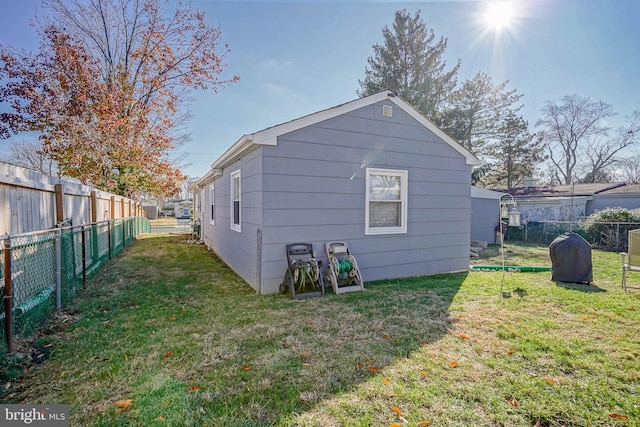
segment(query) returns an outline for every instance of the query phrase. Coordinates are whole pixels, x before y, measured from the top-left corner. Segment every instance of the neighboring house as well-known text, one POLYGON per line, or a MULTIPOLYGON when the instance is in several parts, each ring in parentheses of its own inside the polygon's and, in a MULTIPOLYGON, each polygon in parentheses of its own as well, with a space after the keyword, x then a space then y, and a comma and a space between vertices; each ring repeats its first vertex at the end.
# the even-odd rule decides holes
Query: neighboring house
POLYGON ((347 241, 365 281, 434 274, 468 269, 471 207, 470 187, 471 169, 479 161, 464 148, 391 92, 385 91, 250 134, 244 135, 213 163, 209 172, 195 183, 196 207, 195 217, 202 220, 202 237, 206 245, 260 294, 278 293, 287 267, 285 244, 297 242, 312 243, 319 259, 326 263, 324 244, 331 241, 347 241))
POLYGON ((620 186, 595 194, 594 195, 592 200, 587 203, 586 212, 587 216, 607 208, 623 208, 631 210, 640 208, 640 184, 629 184, 620 186))
POLYGON ((473 186, 471 188, 471 240, 484 241, 490 243, 496 243, 496 231, 498 227, 500 212, 500 199, 503 193, 473 186))
POLYGON ((573 184, 550 187, 522 187, 505 190, 497 190, 509 193, 514 196, 517 204, 517 209, 521 214, 522 220, 535 221, 577 221, 593 212, 593 201, 598 199, 602 195, 625 185, 624 183, 595 183, 591 184, 573 184))
POLYGON ((193 201, 189 200, 181 200, 173 202, 174 216, 175 214, 176 219, 190 219, 194 205, 193 201))

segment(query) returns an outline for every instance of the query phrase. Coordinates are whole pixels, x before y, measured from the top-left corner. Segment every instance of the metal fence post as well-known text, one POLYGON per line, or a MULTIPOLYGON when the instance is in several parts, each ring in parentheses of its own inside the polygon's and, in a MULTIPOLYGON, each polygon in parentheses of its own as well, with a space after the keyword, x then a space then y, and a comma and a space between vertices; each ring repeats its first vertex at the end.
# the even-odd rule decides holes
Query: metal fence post
POLYGON ((81 247, 82 261, 82 280, 83 286, 86 282, 86 244, 85 231, 85 227, 83 224, 81 227, 81 241, 82 249, 81 247))
POLYGON ((109 259, 112 259, 112 232, 111 221, 110 219, 107 223, 108 233, 108 255, 109 259))
POLYGON ((125 249, 126 245, 126 222, 123 216, 122 221, 122 246, 123 250, 125 249))
POLYGON ((11 263, 11 243, 10 238, 8 235, 4 243, 4 287, 3 298, 5 319, 4 320, 5 336, 8 353, 13 353, 13 324, 12 313, 12 286, 11 263))
POLYGON ((61 298, 62 276, 62 247, 61 240, 62 230, 58 228, 56 231, 55 245, 56 259, 56 309, 60 311, 62 302, 61 298))

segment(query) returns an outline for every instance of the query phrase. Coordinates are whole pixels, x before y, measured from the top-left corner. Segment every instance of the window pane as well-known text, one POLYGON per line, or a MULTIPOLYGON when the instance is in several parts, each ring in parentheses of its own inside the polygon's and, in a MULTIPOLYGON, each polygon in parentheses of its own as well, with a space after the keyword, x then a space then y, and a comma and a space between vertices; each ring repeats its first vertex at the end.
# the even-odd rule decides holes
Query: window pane
POLYGON ((392 202, 370 202, 369 209, 369 227, 378 227, 401 226, 400 211, 401 204, 392 202))
POLYGON ((233 204, 233 224, 237 224, 236 225, 240 224, 240 202, 238 201, 234 201, 233 204))
POLYGON ((370 200, 392 200, 399 201, 401 197, 401 177, 394 175, 372 175, 370 177, 370 200))
POLYGON ((240 181, 239 177, 234 177, 234 196, 233 194, 234 200, 238 200, 240 197, 240 181))

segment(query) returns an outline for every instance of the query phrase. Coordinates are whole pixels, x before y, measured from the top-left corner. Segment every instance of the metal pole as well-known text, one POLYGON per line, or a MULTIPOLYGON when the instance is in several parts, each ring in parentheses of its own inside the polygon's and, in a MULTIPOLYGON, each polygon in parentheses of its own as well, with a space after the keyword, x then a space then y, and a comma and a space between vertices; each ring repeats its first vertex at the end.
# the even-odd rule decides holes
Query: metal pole
POLYGON ((123 250, 125 248, 126 236, 126 225, 125 220, 126 219, 122 218, 122 246, 123 250))
POLYGON ((12 310, 12 288, 11 265, 11 242, 8 235, 4 243, 4 293, 3 298, 5 319, 5 336, 7 347, 7 353, 13 353, 13 343, 12 310))
POLYGON ((62 272, 62 251, 61 238, 62 230, 58 229, 56 232, 55 246, 56 250, 56 306, 57 310, 61 310, 61 294, 62 272))
POLYGON ((111 220, 109 220, 107 224, 108 224, 108 253, 109 259, 112 259, 112 237, 111 235, 112 231, 111 224, 111 220))
POLYGON ((83 224, 81 227, 81 234, 82 256, 82 280, 83 286, 86 282, 86 244, 85 231, 85 227, 83 224))

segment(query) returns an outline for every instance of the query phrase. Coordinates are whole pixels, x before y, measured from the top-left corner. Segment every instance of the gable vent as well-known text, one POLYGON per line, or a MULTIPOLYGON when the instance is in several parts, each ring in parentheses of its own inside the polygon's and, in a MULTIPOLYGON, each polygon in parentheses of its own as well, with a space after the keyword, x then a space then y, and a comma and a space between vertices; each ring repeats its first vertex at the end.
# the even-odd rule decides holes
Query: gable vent
POLYGON ((384 117, 393 117, 393 107, 389 105, 383 105, 383 109, 382 112, 384 117))

